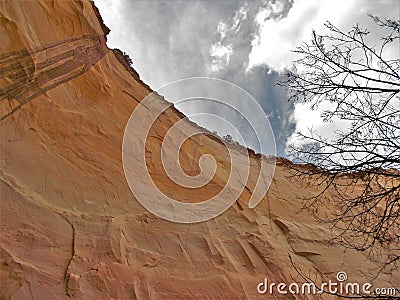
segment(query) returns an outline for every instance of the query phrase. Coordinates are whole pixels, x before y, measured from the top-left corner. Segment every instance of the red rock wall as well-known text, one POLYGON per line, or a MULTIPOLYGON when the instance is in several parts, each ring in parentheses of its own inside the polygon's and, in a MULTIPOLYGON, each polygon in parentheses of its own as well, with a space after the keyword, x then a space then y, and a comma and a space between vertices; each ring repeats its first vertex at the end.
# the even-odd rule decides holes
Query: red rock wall
MULTIPOLYGON (((290 262, 289 253, 298 266, 312 274, 318 273, 333 279, 338 271, 346 271, 351 279, 360 281, 367 280, 361 271, 377 266, 363 254, 330 244, 328 225, 320 224, 301 210, 300 198, 319 192, 320 186, 291 182, 282 160, 278 164, 273 182, 265 200, 254 209, 248 209, 247 204, 257 173, 253 172, 249 179, 248 188, 231 208, 223 214, 209 221, 192 225, 172 223, 159 218, 146 211, 133 196, 124 177, 121 159, 121 148, 124 129, 133 108, 151 91, 121 61, 120 57, 106 47, 104 35, 107 31, 89 1, 13 1, 0 1, 0 33, 1 147, 1 250, 0 297, 6 299, 116 298, 161 299, 215 298, 235 299, 258 297, 256 287, 266 276, 272 281, 289 283, 300 278, 290 262)), ((171 108, 155 126, 162 133, 183 116, 171 108)), ((222 157, 223 147, 217 140, 202 136, 203 149, 222 157)), ((155 158, 149 161, 153 174, 167 191, 170 187, 155 158)), ((194 139, 182 148, 184 166, 197 159, 191 150, 199 140, 194 139)), ((382 273, 376 284, 399 283, 399 272, 391 277, 382 273)), ((150 156, 156 157, 160 142, 156 137, 149 142, 150 156)), ((222 182, 217 178, 205 193, 213 193, 222 182)), ((251 162, 256 171, 259 158, 253 155, 251 162)))

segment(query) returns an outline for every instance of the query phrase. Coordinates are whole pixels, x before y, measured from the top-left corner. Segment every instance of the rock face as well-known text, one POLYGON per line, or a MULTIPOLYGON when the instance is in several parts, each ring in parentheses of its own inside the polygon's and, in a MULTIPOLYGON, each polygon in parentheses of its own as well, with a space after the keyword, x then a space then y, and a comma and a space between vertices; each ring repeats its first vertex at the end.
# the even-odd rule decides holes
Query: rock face
MULTIPOLYGON (((151 92, 119 52, 108 49, 106 43, 107 30, 93 4, 86 1, 9 1, 0 1, 0 43, 1 187, 1 258, 0 297, 6 299, 51 299, 76 298, 155 299, 222 298, 229 299, 258 298, 257 285, 267 277, 269 282, 283 282, 304 281, 293 267, 293 263, 306 274, 336 281, 336 272, 345 271, 352 282, 368 282, 368 271, 377 266, 366 254, 328 243, 331 235, 328 225, 318 223, 301 209, 301 198, 320 192, 321 186, 307 182, 292 182, 287 176, 290 163, 278 158, 274 179, 265 200, 253 210, 247 205, 252 189, 252 174, 245 190, 235 204, 223 214, 209 221, 191 225, 168 222, 147 212, 133 196, 125 180, 121 157, 121 148, 124 129, 130 115, 141 99, 151 92)), ((202 150, 224 158, 223 148, 217 140, 205 135, 190 140, 182 149, 182 160, 189 172, 191 165, 196 173, 199 155, 191 150, 201 142, 202 150)), ((150 171, 167 193, 175 191, 159 168, 157 154, 161 141, 155 136, 149 142, 150 171)), ((164 132, 183 116, 174 109, 170 109, 155 123, 155 131, 164 132)), ((382 274, 373 282, 374 286, 399 286, 400 274, 395 270, 392 275, 382 274)), ((216 177, 204 193, 214 193, 221 183, 216 177)), ((251 154, 251 163, 256 170, 260 158, 251 154)), ((305 298, 274 293, 277 298, 305 298)), ((262 295, 267 300, 272 295, 262 295)))

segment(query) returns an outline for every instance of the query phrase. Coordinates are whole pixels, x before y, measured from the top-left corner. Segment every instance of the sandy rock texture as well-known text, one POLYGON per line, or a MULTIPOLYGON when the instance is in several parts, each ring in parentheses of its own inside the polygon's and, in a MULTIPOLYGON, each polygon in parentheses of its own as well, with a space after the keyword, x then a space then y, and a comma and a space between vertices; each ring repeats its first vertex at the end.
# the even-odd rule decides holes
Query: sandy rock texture
MULTIPOLYGON (((125 179, 121 156, 122 139, 128 118, 141 99, 151 92, 124 60, 121 52, 106 48, 107 29, 93 4, 87 1, 18 1, 6 0, 0 2, 0 60, 1 176, 0 299, 62 299, 72 297, 90 299, 239 299, 254 298, 271 299, 272 295, 258 295, 256 287, 266 276, 269 281, 289 283, 302 280, 292 265, 289 256, 306 273, 336 280, 336 272, 345 271, 353 282, 368 282, 368 270, 377 266, 366 254, 328 243, 332 234, 327 224, 319 224, 302 209, 301 199, 319 192, 322 187, 308 182, 295 182, 287 177, 291 163, 278 158, 274 179, 265 199, 254 210, 247 207, 256 177, 260 157, 250 152, 252 170, 243 193, 233 206, 223 214, 209 221, 196 224, 178 224, 158 218, 143 208, 131 192, 125 179)), ((220 169, 208 187, 195 195, 190 191, 177 189, 166 176, 159 162, 161 136, 176 122, 182 118, 182 114, 171 107, 156 122, 147 146, 149 169, 162 190, 180 196, 182 201, 199 201, 219 192, 225 177, 220 169)), ((230 165, 223 146, 217 139, 205 134, 191 138, 181 149, 183 170, 198 172, 198 159, 204 153, 212 153, 224 167, 230 165)), ((377 286, 397 286, 400 282, 400 274, 396 270, 392 275, 382 273, 373 283, 377 286)), ((276 294, 277 299, 305 298, 276 294)), ((329 214, 334 208, 321 212, 329 214)))

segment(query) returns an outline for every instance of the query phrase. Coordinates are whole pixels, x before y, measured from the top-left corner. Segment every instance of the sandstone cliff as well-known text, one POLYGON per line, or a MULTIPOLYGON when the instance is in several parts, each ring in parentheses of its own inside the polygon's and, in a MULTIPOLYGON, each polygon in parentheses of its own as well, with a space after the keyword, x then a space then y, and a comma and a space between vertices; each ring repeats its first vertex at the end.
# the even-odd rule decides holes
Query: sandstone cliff
MULTIPOLYGON (((9 1, 0 1, 1 188, 1 270, 0 297, 6 299, 61 299, 71 297, 95 299, 160 299, 217 298, 234 299, 272 297, 257 294, 257 284, 267 278, 271 281, 288 283, 302 279, 293 267, 289 255, 300 269, 313 276, 317 273, 335 281, 337 272, 345 271, 353 282, 366 282, 368 271, 377 266, 366 254, 328 243, 331 235, 328 225, 318 223, 301 209, 301 198, 317 193, 322 187, 308 183, 292 182, 287 176, 290 164, 279 158, 272 184, 265 199, 253 210, 247 206, 257 171, 250 177, 246 189, 238 200, 228 211, 209 221, 191 225, 168 222, 147 212, 133 196, 125 180, 121 159, 121 146, 125 126, 131 113, 140 101, 151 91, 128 66, 119 52, 108 49, 106 45, 107 29, 93 4, 86 1, 9 1)), ((192 149, 201 143, 201 151, 224 157, 222 145, 214 138, 205 135, 188 141, 182 149, 182 164, 189 170, 201 153, 193 154, 192 149)), ((166 192, 176 192, 159 167, 157 157, 161 141, 155 136, 149 143, 149 164, 154 176, 166 192)), ((163 133, 183 115, 170 108, 155 125, 157 133, 163 133)), ((397 286, 400 282, 400 274, 396 270, 392 275, 382 274, 373 282, 375 286, 397 286)), ((223 183, 216 177, 199 198, 215 193, 223 183)), ((256 171, 260 157, 251 153, 251 163, 256 171)), ((182 201, 190 200, 190 191, 181 190, 182 201)))

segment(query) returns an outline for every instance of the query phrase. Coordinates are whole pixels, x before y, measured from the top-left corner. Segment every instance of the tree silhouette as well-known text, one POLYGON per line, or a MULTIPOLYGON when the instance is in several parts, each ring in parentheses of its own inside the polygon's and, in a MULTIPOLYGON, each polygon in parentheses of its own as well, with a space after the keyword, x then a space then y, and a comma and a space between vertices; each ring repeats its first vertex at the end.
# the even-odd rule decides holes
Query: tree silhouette
POLYGON ((322 205, 334 203, 337 210, 328 218, 337 233, 336 239, 348 247, 362 251, 367 251, 371 255, 385 255, 381 271, 385 268, 395 268, 400 259, 400 209, 399 198, 400 176, 400 103, 399 99, 400 79, 399 43, 400 21, 369 16, 374 20, 374 30, 385 32, 379 41, 371 41, 371 32, 356 25, 347 33, 328 22, 325 25, 328 30, 328 34, 319 35, 313 31, 311 43, 304 43, 294 51, 301 57, 294 64, 294 69, 286 74, 286 80, 278 84, 287 87, 290 100, 307 103, 315 110, 321 105, 330 107, 320 114, 324 122, 341 122, 347 129, 336 130, 330 138, 312 130, 308 133, 298 133, 298 142, 290 146, 289 153, 297 162, 312 163, 315 167, 300 165, 294 167, 295 176, 305 176, 324 185, 323 191, 317 195, 306 200, 305 205, 316 213, 322 205))
POLYGON ((228 135, 223 136, 223 139, 226 141, 230 143, 233 142, 233 139, 231 135, 230 134, 226 134, 228 135))

